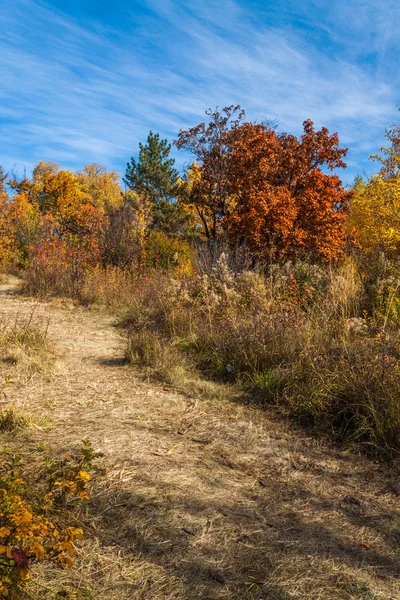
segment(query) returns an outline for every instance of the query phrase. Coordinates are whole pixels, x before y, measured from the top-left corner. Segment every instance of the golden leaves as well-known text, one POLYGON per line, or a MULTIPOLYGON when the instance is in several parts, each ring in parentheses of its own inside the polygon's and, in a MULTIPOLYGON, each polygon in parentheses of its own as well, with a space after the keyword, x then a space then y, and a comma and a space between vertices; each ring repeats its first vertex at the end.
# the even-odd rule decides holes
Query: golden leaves
POLYGON ((386 179, 383 174, 373 176, 367 183, 359 180, 355 184, 349 223, 349 228, 357 231, 359 240, 363 248, 368 251, 381 247, 390 252, 398 252, 400 248, 400 177, 386 179))
POLYGON ((9 528, 5 527, 0 527, 0 536, 1 538, 8 537, 10 534, 11 536, 11 530, 9 528))
MULTIPOLYGON (((23 479, 11 465, 3 467, 3 472, 0 477, 0 597, 15 596, 30 578, 30 570, 33 562, 44 561, 52 561, 70 568, 75 554, 75 543, 83 538, 84 534, 81 528, 66 526, 60 529, 45 515, 52 507, 55 501, 60 501, 60 487, 62 494, 71 494, 80 500, 88 500, 89 496, 85 487, 92 477, 83 467, 90 466, 92 451, 90 444, 85 442, 82 451, 82 456, 79 460, 68 456, 63 459, 59 473, 64 476, 62 480, 52 484, 52 488, 46 493, 35 493, 35 501, 33 505, 27 499, 27 489, 23 479)), ((51 468, 58 469, 57 462, 51 468)))

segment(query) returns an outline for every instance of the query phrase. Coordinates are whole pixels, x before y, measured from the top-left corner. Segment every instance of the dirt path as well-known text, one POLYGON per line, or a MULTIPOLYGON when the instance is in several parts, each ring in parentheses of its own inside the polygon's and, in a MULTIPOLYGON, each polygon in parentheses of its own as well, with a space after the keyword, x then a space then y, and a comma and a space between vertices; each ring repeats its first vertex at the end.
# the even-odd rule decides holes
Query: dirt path
MULTIPOLYGON (((48 416, 51 427, 31 434, 33 441, 67 450, 85 438, 103 452, 108 476, 95 486, 91 503, 89 538, 74 569, 63 574, 58 584, 80 590, 76 597, 104 600, 159 599, 329 599, 400 599, 400 520, 398 483, 377 464, 296 431, 256 409, 246 408, 232 402, 195 400, 139 380, 123 360, 123 342, 110 317, 89 310, 43 303, 36 307, 36 317, 49 322, 49 336, 60 353, 51 375, 37 375, 28 381, 20 380, 12 392, 15 403, 31 414, 48 416)), ((34 303, 12 294, 11 286, 0 290, 0 315, 29 314, 34 303)))

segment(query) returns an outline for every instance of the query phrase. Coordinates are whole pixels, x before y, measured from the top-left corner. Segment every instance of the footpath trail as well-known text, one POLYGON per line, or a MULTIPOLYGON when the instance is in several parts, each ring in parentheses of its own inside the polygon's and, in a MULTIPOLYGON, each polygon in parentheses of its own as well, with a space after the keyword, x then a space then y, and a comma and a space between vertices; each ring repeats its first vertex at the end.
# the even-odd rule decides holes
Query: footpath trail
POLYGON ((48 337, 56 347, 57 359, 50 373, 18 378, 10 393, 16 406, 39 419, 48 417, 48 426, 29 430, 27 443, 34 445, 40 443, 64 453, 87 439, 102 453, 107 475, 94 482, 85 543, 72 570, 60 572, 55 583, 54 574, 42 573, 52 585, 77 591, 76 597, 104 600, 227 599, 237 600, 400 599, 400 487, 393 474, 377 463, 295 429, 260 409, 250 408, 231 401, 193 399, 157 385, 142 381, 124 361, 124 341, 110 317, 101 312, 53 303, 37 303, 15 294, 12 285, 0 288, 0 321, 30 314, 35 307, 34 318, 48 325, 48 337))

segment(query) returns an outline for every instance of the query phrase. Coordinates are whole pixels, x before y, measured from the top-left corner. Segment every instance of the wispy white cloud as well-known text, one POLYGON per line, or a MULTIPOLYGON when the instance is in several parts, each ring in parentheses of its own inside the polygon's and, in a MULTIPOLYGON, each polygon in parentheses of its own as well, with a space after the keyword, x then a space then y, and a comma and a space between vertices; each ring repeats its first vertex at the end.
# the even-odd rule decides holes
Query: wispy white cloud
MULTIPOLYGON (((301 12, 294 0, 273 4, 235 0, 205 1, 185 0, 146 0, 139 15, 133 12, 130 25, 120 29, 101 23, 76 18, 56 10, 50 4, 40 0, 3 0, 0 7, 0 162, 9 168, 16 164, 32 164, 41 159, 56 159, 67 167, 76 168, 87 162, 99 162, 121 169, 151 128, 171 138, 183 127, 198 123, 209 106, 240 103, 251 119, 278 119, 282 129, 300 133, 302 121, 310 116, 318 126, 325 125, 340 132, 342 141, 350 146, 348 179, 365 167, 365 157, 382 144, 384 128, 395 118, 397 83, 391 53, 398 43, 393 19, 385 11, 376 19, 378 2, 374 0, 307 1, 308 10, 301 12)), ((400 16, 400 7, 391 0, 386 0, 393 15, 400 16)))

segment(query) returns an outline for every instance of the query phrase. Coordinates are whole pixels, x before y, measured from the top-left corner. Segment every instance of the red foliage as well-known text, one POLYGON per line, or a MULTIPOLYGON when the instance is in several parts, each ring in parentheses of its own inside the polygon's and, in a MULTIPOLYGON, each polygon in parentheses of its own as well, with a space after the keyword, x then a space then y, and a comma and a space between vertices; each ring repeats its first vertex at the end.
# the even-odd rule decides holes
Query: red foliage
POLYGON ((205 123, 180 133, 176 146, 192 151, 200 162, 195 179, 190 191, 190 200, 196 207, 208 238, 214 239, 220 233, 228 234, 230 240, 245 244, 260 257, 305 254, 328 260, 339 258, 344 253, 346 237, 345 221, 350 193, 344 189, 337 175, 324 172, 324 168, 328 170, 345 167, 343 160, 347 150, 339 148, 339 139, 336 133, 330 135, 326 128, 316 131, 311 120, 303 122, 304 132, 300 139, 288 134, 278 134, 267 124, 242 123, 242 111, 236 121, 231 117, 240 107, 228 107, 221 112, 210 113, 211 121, 207 128, 205 123))

